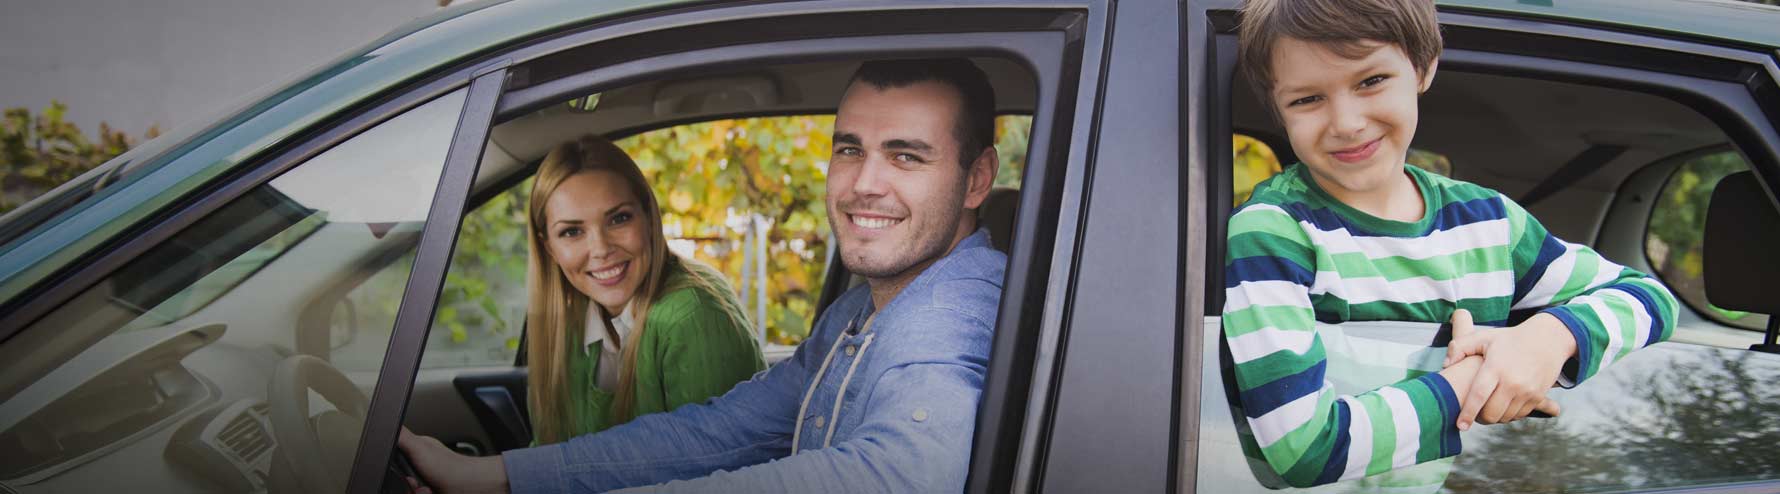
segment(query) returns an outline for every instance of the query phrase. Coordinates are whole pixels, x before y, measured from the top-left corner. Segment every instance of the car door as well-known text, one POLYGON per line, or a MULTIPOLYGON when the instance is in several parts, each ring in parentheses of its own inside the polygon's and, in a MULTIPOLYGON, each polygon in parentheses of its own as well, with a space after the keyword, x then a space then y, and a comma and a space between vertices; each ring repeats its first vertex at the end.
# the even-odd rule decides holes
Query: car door
MULTIPOLYGON (((475 225, 483 207, 511 207, 501 195, 522 186, 548 141, 590 132, 612 138, 638 157, 664 148, 630 148, 657 132, 686 132, 745 117, 830 113, 850 64, 866 59, 945 55, 973 57, 995 74, 1023 73, 1028 78, 1005 111, 1029 114, 1030 135, 1020 135, 1023 172, 1013 180, 1008 211, 1010 268, 979 433, 979 445, 972 465, 983 488, 1002 489, 1013 478, 998 470, 1013 466, 1027 412, 1024 387, 1034 341, 1059 303, 1053 285, 1072 260, 1052 252, 1055 246, 1072 244, 1076 233, 1058 225, 1069 218, 1070 185, 1083 183, 1080 143, 1068 137, 1088 122, 1076 116, 1093 101, 1081 78, 1082 36, 1098 30, 1100 3, 1052 2, 973 4, 936 3, 788 2, 694 7, 579 27, 489 57, 512 61, 482 146, 481 166, 470 187, 471 205, 465 225, 475 225), (821 85, 802 85, 803 80, 750 76, 753 67, 808 66, 821 85), (809 97, 812 103, 759 110, 760 93, 787 100, 809 97), (625 96, 643 89, 675 97, 630 107, 625 96), (567 125, 542 125, 544 121, 572 122, 567 125)), ((484 455, 526 442, 520 429, 525 425, 524 364, 510 339, 517 330, 515 295, 495 296, 500 323, 482 314, 473 322, 447 298, 473 284, 455 271, 471 257, 465 247, 480 241, 459 231, 457 251, 440 305, 433 306, 431 330, 396 324, 392 341, 414 351, 426 348, 405 390, 407 424, 417 431, 483 448, 484 455), (497 334, 469 353, 493 358, 430 368, 429 357, 453 354, 449 340, 458 335, 452 320, 465 324, 464 341, 497 334)), ((846 272, 833 263, 822 269, 820 290, 802 295, 815 306, 797 310, 813 314, 849 284, 846 272)), ((390 451, 392 436, 374 436, 368 431, 362 444, 369 451, 390 451)), ((379 381, 371 414, 403 403, 381 401, 390 383, 379 381)), ((673 202, 675 187, 695 188, 687 182, 658 186, 657 193, 673 202)), ((360 461, 354 475, 382 471, 383 463, 360 461)), ((477 282, 511 291, 515 283, 488 278, 477 282)), ((774 338, 808 319, 770 328, 774 338)), ((522 259, 525 253, 508 245, 495 252, 522 259)), ((670 235, 670 242, 704 242, 691 235, 670 235)), ((790 305, 789 299, 766 297, 751 300, 790 305)), ((772 223, 800 223, 795 218, 777 218, 772 223)), ((784 352, 769 342, 768 354, 784 352)))
MULTIPOLYGON (((1575 389, 1554 389, 1550 395, 1565 407, 1562 417, 1475 428, 1462 435, 1464 450, 1449 467, 1408 469, 1420 475, 1375 476, 1305 489, 1321 492, 1385 489, 1404 492, 1678 491, 1759 492, 1774 489, 1775 471, 1758 451, 1771 450, 1770 426, 1719 426, 1775 413, 1771 390, 1758 383, 1780 370, 1780 358, 1747 349, 1761 340, 1760 315, 1713 308, 1700 278, 1704 217, 1715 181, 1738 170, 1753 170, 1771 192, 1780 163, 1780 134, 1776 134, 1774 53, 1548 20, 1533 13, 1488 12, 1443 6, 1440 19, 1447 44, 1434 90, 1424 97, 1416 144, 1448 154, 1451 176, 1492 187, 1517 200, 1561 238, 1591 246, 1610 260, 1654 275, 1678 295, 1678 322, 1669 341, 1632 352, 1575 389), (1513 163, 1478 148, 1513 149, 1525 163, 1513 163), (1562 140, 1551 160, 1540 153, 1541 139, 1562 140), (1589 132, 1587 140, 1549 135, 1551 131, 1589 132), (1643 137, 1633 140, 1615 139, 1634 132, 1643 137)), ((1193 347, 1199 375, 1182 391, 1198 398, 1182 421, 1194 430, 1184 442, 1180 492, 1265 492, 1276 487, 1234 410, 1226 349, 1221 356, 1222 220, 1208 223, 1204 312, 1193 347)), ((1201 152, 1216 178, 1208 182, 1213 219, 1226 219, 1245 170, 1234 169, 1231 129, 1270 126, 1235 73, 1234 2, 1194 2, 1212 34, 1205 48, 1187 53, 1212 69, 1208 91, 1183 83, 1189 109, 1209 121, 1201 152)), ((1771 199, 1747 204, 1752 208, 1774 208, 1771 199)), ((1394 331, 1354 326, 1347 333, 1394 331)))

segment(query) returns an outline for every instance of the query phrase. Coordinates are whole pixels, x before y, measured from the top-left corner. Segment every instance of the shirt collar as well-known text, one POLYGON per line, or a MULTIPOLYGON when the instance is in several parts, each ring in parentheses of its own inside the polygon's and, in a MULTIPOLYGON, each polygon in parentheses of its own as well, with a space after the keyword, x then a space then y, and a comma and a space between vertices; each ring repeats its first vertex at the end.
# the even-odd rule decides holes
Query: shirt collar
MULTIPOLYGON (((597 303, 590 301, 586 317, 587 323, 583 331, 584 341, 584 348, 591 347, 597 343, 601 343, 605 350, 615 352, 619 350, 612 342, 607 341, 606 321, 597 303)), ((626 303, 624 311, 612 320, 612 327, 622 340, 627 337, 634 326, 631 305, 626 303)))

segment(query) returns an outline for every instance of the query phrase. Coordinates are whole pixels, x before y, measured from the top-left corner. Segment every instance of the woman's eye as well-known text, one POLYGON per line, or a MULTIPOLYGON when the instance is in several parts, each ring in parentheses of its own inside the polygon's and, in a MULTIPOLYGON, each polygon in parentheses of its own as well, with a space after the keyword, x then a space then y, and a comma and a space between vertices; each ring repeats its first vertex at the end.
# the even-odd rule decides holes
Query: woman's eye
POLYGON ((1385 75, 1375 75, 1365 79, 1360 83, 1360 87, 1367 88, 1375 86, 1385 81, 1389 77, 1385 75))
POLYGON ((633 219, 634 215, 627 211, 625 212, 620 212, 613 215, 609 220, 609 224, 614 225, 621 225, 627 223, 633 219))
POLYGON ((557 235, 560 238, 570 238, 578 236, 582 233, 581 229, 576 227, 571 227, 559 231, 557 235))
POLYGON ((1286 107, 1292 107, 1314 103, 1321 100, 1321 96, 1308 96, 1296 99, 1287 103, 1286 107))

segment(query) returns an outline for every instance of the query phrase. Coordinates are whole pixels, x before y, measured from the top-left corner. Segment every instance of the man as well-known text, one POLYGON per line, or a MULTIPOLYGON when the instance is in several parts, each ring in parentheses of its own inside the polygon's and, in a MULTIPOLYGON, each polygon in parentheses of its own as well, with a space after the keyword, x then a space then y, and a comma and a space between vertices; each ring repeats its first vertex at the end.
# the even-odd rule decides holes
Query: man
POLYGON ((472 458, 455 455, 436 441, 403 432, 400 443, 426 479, 446 492, 599 492, 642 485, 652 492, 955 492, 963 490, 976 409, 984 378, 1006 257, 991 247, 987 233, 977 229, 974 211, 989 195, 999 162, 993 144, 993 92, 982 72, 966 59, 871 61, 859 67, 843 96, 836 120, 825 202, 844 266, 868 281, 844 294, 820 316, 812 334, 793 356, 710 402, 643 417, 599 434, 574 438, 565 443, 507 452, 500 458, 472 458))

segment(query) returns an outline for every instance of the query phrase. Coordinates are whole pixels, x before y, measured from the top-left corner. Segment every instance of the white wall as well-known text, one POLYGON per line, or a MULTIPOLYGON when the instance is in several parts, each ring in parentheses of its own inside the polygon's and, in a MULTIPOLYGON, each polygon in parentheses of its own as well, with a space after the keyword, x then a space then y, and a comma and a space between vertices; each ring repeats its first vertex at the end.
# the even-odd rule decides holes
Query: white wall
POLYGON ((281 84, 383 34, 404 22, 437 10, 439 0, 0 0, 0 108, 26 107, 39 112, 55 98, 68 106, 68 118, 91 137, 102 120, 134 137, 157 123, 163 131, 187 124, 200 124, 261 88, 281 84))

